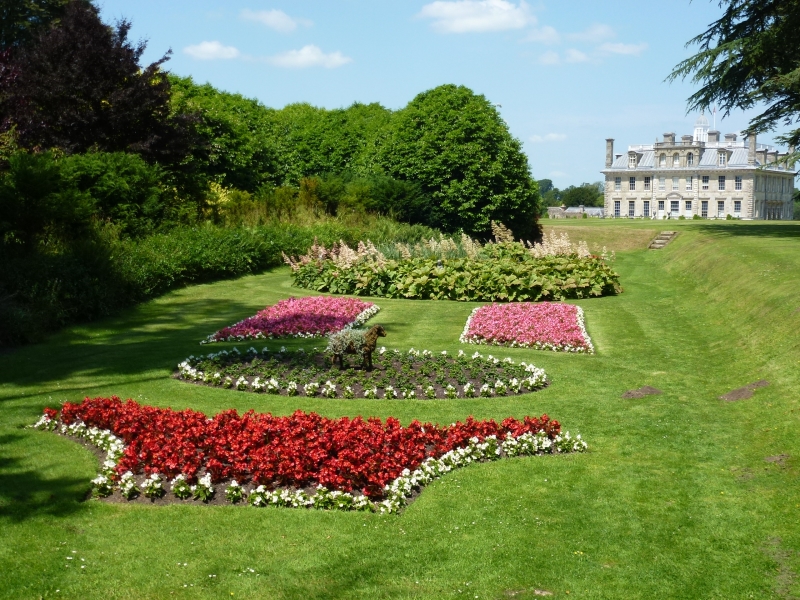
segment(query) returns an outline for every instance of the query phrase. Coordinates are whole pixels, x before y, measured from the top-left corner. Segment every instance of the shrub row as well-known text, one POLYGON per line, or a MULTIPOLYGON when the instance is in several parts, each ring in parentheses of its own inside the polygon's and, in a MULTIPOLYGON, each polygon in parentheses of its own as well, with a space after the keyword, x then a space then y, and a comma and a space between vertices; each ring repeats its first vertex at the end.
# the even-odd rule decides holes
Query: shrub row
POLYGON ((225 229, 212 226, 177 228, 168 234, 158 234, 139 240, 108 242, 97 240, 74 245, 60 252, 47 253, 41 252, 19 256, 0 253, 0 346, 25 343, 71 323, 89 321, 106 316, 135 303, 155 297, 179 286, 228 278, 259 272, 280 264, 282 252, 297 254, 305 252, 316 238, 331 243, 344 238, 352 243, 369 236, 415 242, 432 231, 422 227, 379 222, 370 230, 330 222, 308 227, 283 224, 249 229, 225 229))
POLYGON ((602 258, 570 256, 520 257, 498 254, 494 258, 437 260, 430 258, 413 258, 399 261, 391 260, 380 263, 366 261, 344 268, 329 260, 297 265, 293 273, 295 285, 324 292, 395 298, 422 299, 443 299, 461 301, 521 301, 562 300, 614 294, 620 292, 619 277, 602 258))

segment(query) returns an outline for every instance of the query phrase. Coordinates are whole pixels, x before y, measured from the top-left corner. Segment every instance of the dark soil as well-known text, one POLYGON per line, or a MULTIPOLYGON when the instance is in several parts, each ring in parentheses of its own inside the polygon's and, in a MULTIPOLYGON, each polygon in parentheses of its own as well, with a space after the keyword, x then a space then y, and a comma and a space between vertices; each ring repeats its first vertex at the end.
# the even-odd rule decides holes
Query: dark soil
POLYGON ((768 386, 769 382, 765 380, 759 380, 746 386, 733 390, 719 397, 719 398, 728 402, 731 402, 743 400, 751 398, 754 390, 760 388, 768 386))
POLYGON ((643 386, 637 389, 626 391, 621 397, 624 399, 640 399, 645 397, 649 395, 659 395, 663 393, 662 391, 656 388, 649 386, 643 386))
MULTIPOLYGON (((480 396, 481 385, 488 384, 493 390, 495 381, 500 380, 507 385, 513 377, 522 382, 529 374, 519 365, 485 360, 459 359, 437 355, 427 359, 411 359, 405 355, 397 355, 387 352, 384 356, 374 355, 373 370, 368 371, 359 364, 348 365, 344 370, 331 364, 329 357, 321 353, 304 355, 296 353, 274 354, 267 358, 252 355, 228 356, 222 361, 200 360, 195 367, 206 373, 220 372, 223 380, 227 376, 235 383, 242 376, 251 384, 258 377, 263 382, 273 377, 280 383, 280 390, 273 393, 289 396, 287 385, 291 380, 297 383, 297 396, 306 396, 303 385, 310 382, 317 382, 321 385, 315 397, 322 397, 322 385, 329 380, 337 386, 337 398, 342 398, 346 385, 351 387, 354 398, 363 398, 365 389, 377 388, 379 400, 384 398, 386 386, 391 386, 397 393, 397 399, 403 399, 402 390, 414 390, 416 399, 427 399, 425 388, 432 386, 437 399, 447 398, 446 387, 452 385, 462 398, 463 386, 469 381, 475 388, 475 397, 480 396)), ((507 387, 502 395, 511 396, 532 392, 547 387, 547 383, 531 389, 522 385, 517 393, 507 387)), ((186 379, 177 370, 173 376, 183 381, 211 387, 227 387, 223 384, 186 379)), ((249 385, 245 391, 254 392, 249 385)))

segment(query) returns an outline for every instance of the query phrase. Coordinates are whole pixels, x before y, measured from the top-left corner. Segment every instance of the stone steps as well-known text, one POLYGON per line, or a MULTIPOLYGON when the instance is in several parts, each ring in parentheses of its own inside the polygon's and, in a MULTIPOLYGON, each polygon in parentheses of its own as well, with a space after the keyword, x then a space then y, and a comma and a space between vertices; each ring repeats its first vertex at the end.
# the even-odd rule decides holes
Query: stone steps
POLYGON ((655 239, 651 241, 650 245, 647 247, 650 249, 661 249, 665 247, 670 241, 676 237, 678 232, 674 231, 663 231, 658 234, 655 239))

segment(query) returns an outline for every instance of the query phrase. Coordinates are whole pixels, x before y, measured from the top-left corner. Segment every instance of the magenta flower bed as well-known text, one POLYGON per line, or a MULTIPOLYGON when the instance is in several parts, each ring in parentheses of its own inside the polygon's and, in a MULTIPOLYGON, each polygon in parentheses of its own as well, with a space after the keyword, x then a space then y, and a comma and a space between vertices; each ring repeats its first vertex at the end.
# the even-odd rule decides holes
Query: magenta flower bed
POLYGON ((298 298, 291 297, 266 308, 255 315, 231 326, 222 329, 211 335, 201 343, 209 343, 225 341, 239 341, 249 339, 263 339, 285 337, 319 337, 341 330, 348 326, 361 324, 378 312, 379 307, 373 303, 351 298, 319 296, 298 298))
POLYGON ((485 305, 474 310, 468 319, 460 340, 464 343, 474 343, 526 347, 545 350, 585 353, 593 353, 594 349, 585 328, 582 308, 575 305, 545 302, 547 303, 513 303, 485 305))

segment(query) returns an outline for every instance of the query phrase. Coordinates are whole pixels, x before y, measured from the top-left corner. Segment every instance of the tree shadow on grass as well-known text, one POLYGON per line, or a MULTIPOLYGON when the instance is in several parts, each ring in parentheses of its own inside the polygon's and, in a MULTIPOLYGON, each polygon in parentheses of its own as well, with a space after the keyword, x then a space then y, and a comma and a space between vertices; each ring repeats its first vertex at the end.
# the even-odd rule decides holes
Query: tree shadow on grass
POLYGON ((47 385, 81 373, 94 377, 123 375, 128 376, 166 368, 171 369, 188 354, 197 353, 202 349, 198 342, 215 331, 254 313, 252 305, 235 301, 204 299, 171 303, 149 303, 138 307, 124 315, 107 319, 95 324, 80 326, 52 338, 48 342, 22 348, 11 354, 0 356, 0 369, 3 373, 3 382, 19 385, 47 385))
POLYGON ((698 230, 702 232, 717 235, 735 237, 753 237, 766 238, 770 237, 779 238, 800 238, 800 222, 790 222, 744 223, 723 223, 705 222, 697 225, 698 230))
MULTIPOLYGON (((89 482, 85 478, 69 477, 44 478, 38 471, 21 469, 19 459, 0 454, 0 521, 7 520, 18 522, 43 515, 58 516, 67 516, 81 509, 81 499, 86 498, 90 488, 89 482)), ((22 440, 23 436, 18 434, 0 435, 0 449, 22 440)))

